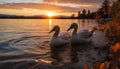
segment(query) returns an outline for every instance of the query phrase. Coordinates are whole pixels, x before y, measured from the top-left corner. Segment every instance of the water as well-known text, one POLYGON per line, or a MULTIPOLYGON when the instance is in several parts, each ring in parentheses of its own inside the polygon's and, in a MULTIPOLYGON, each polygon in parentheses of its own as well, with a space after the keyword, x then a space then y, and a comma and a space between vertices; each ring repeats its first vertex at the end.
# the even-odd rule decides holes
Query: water
POLYGON ((50 65, 46 65, 39 62, 34 62, 38 59, 50 59, 50 49, 48 44, 51 36, 53 35, 48 33, 52 28, 55 25, 59 25, 61 30, 62 31, 60 32, 65 31, 68 29, 72 22, 74 22, 78 23, 79 27, 79 29, 87 29, 91 30, 93 26, 96 26, 97 24, 95 20, 86 20, 68 19, 0 19, 0 69, 2 68, 3 69, 35 69, 39 68, 40 69, 44 69, 48 68, 45 66, 47 66, 52 69, 52 68, 50 65))

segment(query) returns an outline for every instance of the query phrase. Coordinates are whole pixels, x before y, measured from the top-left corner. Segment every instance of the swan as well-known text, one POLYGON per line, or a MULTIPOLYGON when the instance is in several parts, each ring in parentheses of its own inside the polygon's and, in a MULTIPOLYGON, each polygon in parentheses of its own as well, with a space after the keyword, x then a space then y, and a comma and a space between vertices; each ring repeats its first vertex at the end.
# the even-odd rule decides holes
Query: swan
POLYGON ((51 51, 51 58, 55 59, 56 60, 51 63, 54 64, 60 64, 58 63, 62 61, 62 59, 59 54, 60 53, 60 49, 64 47, 65 47, 66 44, 69 44, 70 40, 70 37, 68 33, 66 32, 61 33, 60 37, 59 35, 60 31, 60 27, 57 25, 55 25, 51 31, 48 33, 52 33, 54 31, 55 32, 51 38, 49 43, 51 51))
POLYGON ((77 23, 72 23, 68 30, 66 31, 72 30, 70 29, 74 29, 72 33, 71 42, 71 44, 80 44, 87 43, 92 41, 94 31, 97 30, 96 27, 95 28, 94 26, 92 31, 88 31, 87 29, 80 30, 79 33, 77 33, 78 27, 77 23))
POLYGON ((51 46, 62 46, 68 44, 70 40, 70 34, 67 32, 62 32, 59 36, 60 31, 60 27, 57 25, 55 25, 51 31, 48 33, 52 33, 54 30, 55 32, 51 38, 49 44, 51 46))

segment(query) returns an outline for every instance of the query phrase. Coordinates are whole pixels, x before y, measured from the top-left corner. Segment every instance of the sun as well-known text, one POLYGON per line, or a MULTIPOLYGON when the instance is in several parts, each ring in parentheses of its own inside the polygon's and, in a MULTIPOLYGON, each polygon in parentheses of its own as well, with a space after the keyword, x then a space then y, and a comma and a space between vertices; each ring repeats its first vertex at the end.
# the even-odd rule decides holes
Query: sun
POLYGON ((57 15, 53 12, 48 12, 47 16, 48 15, 50 17, 55 16, 53 15, 57 15))

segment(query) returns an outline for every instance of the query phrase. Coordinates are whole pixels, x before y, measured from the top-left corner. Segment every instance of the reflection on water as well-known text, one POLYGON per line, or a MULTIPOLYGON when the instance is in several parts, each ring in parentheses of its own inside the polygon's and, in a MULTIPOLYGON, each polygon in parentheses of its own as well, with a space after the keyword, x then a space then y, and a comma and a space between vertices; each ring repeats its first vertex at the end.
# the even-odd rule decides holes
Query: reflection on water
MULTIPOLYGON (((41 59, 42 61, 49 60, 47 59, 51 60, 50 55, 50 50, 49 45, 48 45, 51 34, 48 33, 53 26, 55 25, 59 25, 62 33, 62 31, 66 31, 69 26, 70 26, 72 22, 74 22, 78 23, 79 27, 79 29, 92 29, 92 27, 97 25, 95 21, 93 20, 88 20, 90 21, 84 20, 85 21, 78 19, 79 20, 75 19, 74 20, 68 19, 0 19, 1 23, 0 21, 0 69, 8 69, 7 67, 9 67, 9 69, 23 69, 21 68, 25 69, 31 66, 33 66, 37 64, 34 60, 41 59)), ((69 60, 67 55, 62 54, 66 58, 63 60, 69 60)), ((40 65, 42 66, 42 64, 38 64, 40 65)), ((47 61, 50 62, 52 61, 47 61)), ((44 68, 40 68, 42 69, 44 68)))
POLYGON ((38 62, 43 62, 49 64, 51 64, 53 62, 51 61, 41 59, 37 60, 34 61, 38 62))
POLYGON ((84 20, 78 19, 78 23, 77 21, 79 28, 80 29, 87 29, 91 30, 93 26, 96 26, 94 25, 95 21, 90 19, 82 19, 84 20))
POLYGON ((52 23, 52 19, 49 19, 49 28, 51 31, 52 23))

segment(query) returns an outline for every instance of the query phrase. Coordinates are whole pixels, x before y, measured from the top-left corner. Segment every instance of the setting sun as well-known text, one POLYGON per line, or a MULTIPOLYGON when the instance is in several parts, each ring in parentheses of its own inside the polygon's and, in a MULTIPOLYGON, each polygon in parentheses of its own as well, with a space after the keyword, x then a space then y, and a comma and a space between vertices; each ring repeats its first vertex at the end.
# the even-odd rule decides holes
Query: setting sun
POLYGON ((57 15, 53 12, 48 12, 48 16, 51 17, 55 15, 57 15))

